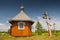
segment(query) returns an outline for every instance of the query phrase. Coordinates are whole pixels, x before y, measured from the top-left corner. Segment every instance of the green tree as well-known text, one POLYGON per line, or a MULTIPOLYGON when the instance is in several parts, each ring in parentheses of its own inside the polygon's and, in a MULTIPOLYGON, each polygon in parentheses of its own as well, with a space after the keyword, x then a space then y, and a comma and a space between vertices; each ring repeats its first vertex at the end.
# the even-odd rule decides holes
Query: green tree
POLYGON ((36 24, 36 30, 37 28, 36 33, 39 35, 43 34, 42 33, 42 26, 40 22, 38 20, 36 24))

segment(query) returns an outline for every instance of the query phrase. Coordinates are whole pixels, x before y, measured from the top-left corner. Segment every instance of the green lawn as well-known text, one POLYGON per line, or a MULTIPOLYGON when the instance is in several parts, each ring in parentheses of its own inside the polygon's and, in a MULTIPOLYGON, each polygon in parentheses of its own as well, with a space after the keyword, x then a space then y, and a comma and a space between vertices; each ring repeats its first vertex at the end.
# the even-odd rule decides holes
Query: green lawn
POLYGON ((60 32, 56 33, 58 34, 56 35, 53 34, 51 38, 50 36, 49 38, 48 33, 43 33, 42 35, 38 35, 35 33, 33 33, 33 36, 27 37, 13 37, 9 35, 10 34, 5 32, 4 34, 4 32, 0 32, 0 40, 60 40, 60 32))

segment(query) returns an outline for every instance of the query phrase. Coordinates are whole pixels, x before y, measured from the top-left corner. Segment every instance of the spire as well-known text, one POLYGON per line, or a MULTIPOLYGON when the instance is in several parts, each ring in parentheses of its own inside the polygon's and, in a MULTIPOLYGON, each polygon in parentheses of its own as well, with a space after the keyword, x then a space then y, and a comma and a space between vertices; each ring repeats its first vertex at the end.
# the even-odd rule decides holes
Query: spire
POLYGON ((23 4, 20 8, 21 11, 25 11, 24 10, 23 4))

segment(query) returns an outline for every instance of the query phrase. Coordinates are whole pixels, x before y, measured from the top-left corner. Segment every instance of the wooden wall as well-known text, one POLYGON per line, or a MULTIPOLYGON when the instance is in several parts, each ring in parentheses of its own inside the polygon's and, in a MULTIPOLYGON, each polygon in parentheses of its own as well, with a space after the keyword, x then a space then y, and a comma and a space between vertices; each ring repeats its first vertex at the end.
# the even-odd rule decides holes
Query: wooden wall
POLYGON ((27 22, 25 22, 26 26, 25 24, 25 29, 23 30, 18 30, 18 26, 16 22, 14 23, 13 23, 10 29, 10 34, 13 36, 31 36, 32 35, 31 28, 31 23, 27 22))

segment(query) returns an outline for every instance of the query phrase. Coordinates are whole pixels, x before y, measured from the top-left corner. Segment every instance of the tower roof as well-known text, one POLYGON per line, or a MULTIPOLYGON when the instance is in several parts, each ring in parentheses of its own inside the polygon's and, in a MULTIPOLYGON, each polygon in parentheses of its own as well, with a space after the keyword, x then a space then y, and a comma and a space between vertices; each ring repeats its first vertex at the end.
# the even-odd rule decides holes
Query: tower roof
POLYGON ((22 6, 21 5, 20 12, 20 13, 15 16, 15 17, 10 20, 11 21, 29 21, 33 22, 33 21, 29 16, 28 17, 24 11, 24 7, 22 6))

